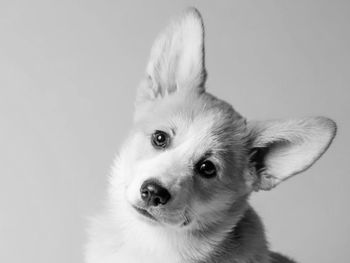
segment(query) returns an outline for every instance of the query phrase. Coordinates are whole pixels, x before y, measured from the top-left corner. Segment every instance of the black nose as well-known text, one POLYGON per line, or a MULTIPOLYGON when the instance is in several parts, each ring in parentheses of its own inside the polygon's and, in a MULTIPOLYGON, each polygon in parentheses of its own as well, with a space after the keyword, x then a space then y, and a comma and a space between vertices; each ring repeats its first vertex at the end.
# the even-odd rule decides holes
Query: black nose
POLYGON ((151 180, 148 180, 143 183, 140 190, 142 199, 148 206, 152 206, 165 205, 169 200, 171 196, 168 190, 155 181, 151 180))

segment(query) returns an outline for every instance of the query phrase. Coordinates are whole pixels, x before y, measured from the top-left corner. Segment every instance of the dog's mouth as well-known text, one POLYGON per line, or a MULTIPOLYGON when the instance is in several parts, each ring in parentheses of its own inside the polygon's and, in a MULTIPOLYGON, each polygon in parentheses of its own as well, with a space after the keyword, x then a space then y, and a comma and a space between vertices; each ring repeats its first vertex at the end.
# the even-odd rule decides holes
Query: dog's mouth
POLYGON ((145 209, 135 206, 132 207, 140 214, 152 220, 157 221, 155 217, 152 215, 145 209))
POLYGON ((172 225, 177 225, 181 227, 186 227, 192 223, 192 218, 185 212, 181 217, 180 221, 182 221, 180 224, 178 220, 173 221, 174 217, 171 217, 172 219, 161 217, 160 216, 159 220, 146 209, 144 208, 133 205, 131 206, 141 215, 155 222, 155 221, 159 223, 163 222, 164 223, 168 223, 172 225))

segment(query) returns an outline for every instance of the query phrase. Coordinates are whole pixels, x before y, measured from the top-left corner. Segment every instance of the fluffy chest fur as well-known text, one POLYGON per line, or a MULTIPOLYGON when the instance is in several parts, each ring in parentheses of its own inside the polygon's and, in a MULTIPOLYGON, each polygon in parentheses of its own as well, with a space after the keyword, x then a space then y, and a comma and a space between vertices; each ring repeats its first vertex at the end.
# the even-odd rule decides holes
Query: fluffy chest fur
POLYGON ((90 230, 91 237, 93 237, 89 243, 87 249, 90 253, 87 254, 87 263, 111 263, 120 262, 137 263, 141 262, 148 263, 163 263, 165 259, 170 263, 236 263, 259 263, 270 262, 262 225, 258 217, 252 209, 248 208, 243 216, 235 226, 230 230, 223 230, 213 229, 211 233, 184 233, 151 229, 141 225, 133 225, 132 219, 127 223, 118 222, 112 214, 106 214, 95 219, 90 230))

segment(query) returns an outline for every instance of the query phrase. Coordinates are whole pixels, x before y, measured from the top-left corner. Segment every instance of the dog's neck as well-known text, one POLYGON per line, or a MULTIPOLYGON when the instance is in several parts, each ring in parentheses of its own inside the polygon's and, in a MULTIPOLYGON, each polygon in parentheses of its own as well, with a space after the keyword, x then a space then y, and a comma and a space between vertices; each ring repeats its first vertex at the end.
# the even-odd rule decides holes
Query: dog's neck
POLYGON ((252 208, 248 206, 243 215, 219 245, 215 253, 210 255, 205 262, 236 263, 248 262, 253 263, 264 263, 269 262, 269 254, 263 226, 259 217, 252 208))
MULTIPOLYGON (((264 262, 267 252, 267 248, 262 226, 259 218, 245 201, 237 205, 230 211, 230 215, 223 216, 222 220, 202 228, 188 229, 174 229, 161 226, 156 226, 150 225, 146 222, 140 225, 140 223, 133 224, 132 221, 124 222, 126 227, 122 228, 123 234, 123 238, 122 242, 125 246, 129 253, 134 254, 136 250, 139 255, 152 255, 152 262, 163 262, 165 257, 170 260, 166 262, 192 262, 196 263, 217 262, 216 258, 220 258, 221 263, 224 257, 233 262, 246 262, 245 256, 250 258, 250 262, 254 262, 251 255, 259 254, 260 262, 264 262)), ((143 262, 147 262, 143 258, 143 262)))

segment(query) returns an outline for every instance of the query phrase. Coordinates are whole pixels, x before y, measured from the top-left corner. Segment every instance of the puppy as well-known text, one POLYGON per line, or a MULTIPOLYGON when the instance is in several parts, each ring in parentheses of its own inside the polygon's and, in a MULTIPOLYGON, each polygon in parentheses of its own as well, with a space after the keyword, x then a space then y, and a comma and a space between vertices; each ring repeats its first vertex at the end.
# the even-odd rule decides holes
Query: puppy
POLYGON ((335 135, 337 125, 331 120, 324 117, 248 122, 226 102, 208 93, 205 88, 206 74, 204 56, 204 31, 202 19, 197 9, 189 9, 174 21, 155 41, 146 70, 146 75, 137 92, 134 127, 114 163, 109 180, 108 200, 105 212, 93 219, 89 229, 89 241, 86 248, 86 263, 93 263, 239 263, 294 262, 284 256, 269 251, 262 223, 248 202, 249 195, 254 191, 271 189, 287 179, 307 169, 326 151, 335 135))

